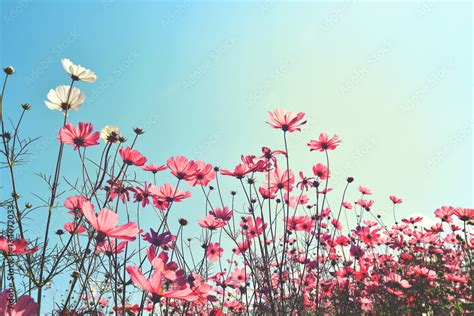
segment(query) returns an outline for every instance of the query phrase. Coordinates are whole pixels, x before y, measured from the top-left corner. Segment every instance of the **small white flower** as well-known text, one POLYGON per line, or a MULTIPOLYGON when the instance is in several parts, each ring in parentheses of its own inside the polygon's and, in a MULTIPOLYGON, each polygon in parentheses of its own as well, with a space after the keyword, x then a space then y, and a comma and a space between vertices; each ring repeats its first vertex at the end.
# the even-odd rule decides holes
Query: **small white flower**
POLYGON ((73 64, 72 61, 66 58, 62 58, 61 62, 64 68, 70 75, 73 80, 78 80, 86 82, 95 82, 97 78, 95 73, 89 69, 85 68, 80 65, 73 64))
POLYGON ((47 95, 48 101, 44 101, 46 105, 49 109, 62 111, 71 110, 78 110, 85 99, 85 94, 81 93, 79 89, 74 87, 71 88, 70 95, 69 92, 70 86, 62 85, 54 89, 51 89, 47 95))
POLYGON ((121 136, 121 134, 119 129, 117 126, 109 125, 103 128, 100 133, 100 137, 107 143, 116 143, 119 139, 121 136))

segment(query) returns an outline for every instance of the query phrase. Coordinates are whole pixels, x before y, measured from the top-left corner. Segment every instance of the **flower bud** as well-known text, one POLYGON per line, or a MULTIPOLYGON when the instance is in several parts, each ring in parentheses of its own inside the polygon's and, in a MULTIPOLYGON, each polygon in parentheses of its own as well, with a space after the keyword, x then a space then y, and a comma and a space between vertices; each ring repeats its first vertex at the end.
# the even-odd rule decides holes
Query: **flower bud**
POLYGON ((27 111, 31 109, 31 105, 29 103, 25 103, 21 105, 24 110, 27 111))
POLYGON ((133 129, 136 134, 139 135, 143 134, 144 132, 145 131, 141 128, 137 128, 139 127, 133 129))
POLYGON ((14 68, 11 66, 6 66, 8 67, 4 68, 4 72, 8 75, 10 75, 14 74, 14 68))

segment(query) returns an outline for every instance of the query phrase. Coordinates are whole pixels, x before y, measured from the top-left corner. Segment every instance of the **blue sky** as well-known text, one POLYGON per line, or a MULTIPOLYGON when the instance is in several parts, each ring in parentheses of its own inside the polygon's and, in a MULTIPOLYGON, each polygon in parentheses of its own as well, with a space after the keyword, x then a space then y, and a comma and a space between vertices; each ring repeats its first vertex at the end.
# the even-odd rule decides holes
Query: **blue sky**
MULTIPOLYGON (((28 192, 41 192, 45 187, 31 172, 51 172, 57 147, 55 139, 62 118, 60 113, 48 110, 43 102, 49 89, 69 82, 59 62, 64 56, 95 71, 98 76, 96 84, 79 83, 78 87, 86 94, 86 101, 81 110, 71 116, 72 122, 85 121, 94 123, 97 129, 109 124, 118 125, 131 139, 133 127, 142 126, 146 131, 137 146, 151 161, 162 164, 169 156, 180 154, 230 167, 237 163, 242 153, 258 153, 263 145, 273 148, 282 148, 281 134, 265 125, 266 112, 280 106, 289 110, 306 112, 308 121, 301 134, 290 136, 290 154, 295 168, 309 172, 311 165, 323 161, 323 156, 308 152, 305 143, 321 132, 340 135, 344 142, 332 155, 335 190, 341 191, 344 178, 350 174, 356 178, 356 185, 365 185, 374 191, 377 212, 390 216, 389 194, 397 195, 406 200, 399 212, 405 215, 413 213, 431 214, 437 206, 449 205, 473 207, 472 131, 474 126, 472 111, 472 3, 392 2, 230 2, 66 1, 1 1, 1 59, 3 67, 12 64, 17 72, 9 83, 5 99, 5 116, 16 117, 20 103, 29 102, 33 107, 24 124, 24 136, 44 137, 35 145, 31 163, 21 169, 19 177, 23 201, 38 201, 28 192)), ((179 206, 173 216, 197 219, 202 213, 199 202, 179 206)), ((63 175, 73 176, 77 160, 69 149, 63 175)), ((355 200, 358 195, 354 189, 349 199, 355 200)), ((55 220, 58 225, 65 219, 59 215, 55 220)), ((1 170, 2 185, 6 174, 1 170)), ((229 191, 235 183, 227 182, 229 191)))

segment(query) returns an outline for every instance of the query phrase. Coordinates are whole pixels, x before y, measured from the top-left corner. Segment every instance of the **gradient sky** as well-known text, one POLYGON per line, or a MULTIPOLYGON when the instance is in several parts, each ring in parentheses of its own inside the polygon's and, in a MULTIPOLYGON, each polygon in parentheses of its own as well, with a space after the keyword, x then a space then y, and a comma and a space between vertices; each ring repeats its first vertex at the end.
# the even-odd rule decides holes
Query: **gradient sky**
MULTIPOLYGON (((430 214, 441 205, 473 207, 472 29, 472 3, 394 2, 228 2, 74 1, 1 1, 1 61, 3 66, 12 64, 17 72, 8 85, 4 107, 5 116, 16 117, 20 103, 28 102, 34 107, 25 121, 24 136, 44 136, 33 147, 32 162, 20 169, 20 188, 24 200, 38 201, 29 192, 40 192, 46 187, 31 172, 51 172, 57 149, 56 135, 62 119, 61 113, 47 110, 44 100, 49 89, 69 82, 59 61, 64 56, 95 71, 98 76, 96 84, 79 83, 78 87, 86 94, 86 101, 80 111, 72 114, 70 120, 93 122, 97 129, 109 124, 117 125, 132 138, 131 127, 141 126, 147 130, 136 146, 152 161, 162 164, 169 156, 180 154, 228 167, 237 163, 242 153, 258 153, 262 145, 277 149, 283 146, 281 133, 266 126, 267 112, 279 106, 289 110, 307 112, 308 123, 300 134, 291 134, 289 138, 293 167, 309 172, 312 165, 323 160, 323 154, 308 152, 305 143, 323 131, 341 136, 344 142, 331 156, 335 192, 334 201, 339 199, 346 176, 355 176, 356 184, 348 199, 352 201, 358 197, 357 185, 365 185, 374 191, 376 212, 390 216, 389 195, 401 196, 405 202, 399 210, 404 215, 415 213, 430 214)), ((197 203, 192 202, 179 206, 173 216, 187 216, 194 220, 203 214, 197 203)), ((72 176, 78 160, 69 149, 64 174, 72 176)), ((227 180, 228 191, 237 184, 227 180)), ((2 187, 6 178, 5 171, 1 170, 2 187)), ((65 220, 58 215, 58 225, 65 220)))

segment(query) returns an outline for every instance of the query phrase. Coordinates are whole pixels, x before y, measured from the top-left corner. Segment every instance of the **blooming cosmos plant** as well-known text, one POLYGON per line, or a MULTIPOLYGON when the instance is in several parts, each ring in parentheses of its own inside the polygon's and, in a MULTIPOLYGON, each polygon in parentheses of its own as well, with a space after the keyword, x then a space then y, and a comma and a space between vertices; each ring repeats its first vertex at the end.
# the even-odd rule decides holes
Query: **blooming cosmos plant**
MULTIPOLYGON (((72 110, 77 110, 84 104, 85 95, 72 85, 97 81, 95 73, 64 58, 62 64, 71 81, 70 86, 60 86, 47 94, 46 107, 66 113, 60 122, 58 152, 52 176, 41 175, 47 184, 31 194, 20 192, 15 176, 16 166, 28 158, 29 141, 21 139, 20 119, 10 133, 2 120, 3 163, 11 181, 0 204, 8 215, 8 225, 0 236, 1 273, 0 296, 0 315, 196 315, 270 314, 275 315, 467 315, 472 313, 474 235, 472 230, 474 208, 440 206, 429 221, 418 215, 410 215, 403 209, 409 202, 394 194, 378 199, 379 192, 360 185, 354 188, 355 178, 345 174, 346 185, 342 188, 332 187, 342 175, 332 170, 330 158, 342 143, 340 136, 322 133, 307 142, 306 166, 290 166, 292 152, 288 150, 292 135, 305 126, 304 113, 293 113, 280 108, 270 112, 268 124, 281 135, 281 141, 256 153, 243 154, 233 166, 217 167, 224 162, 209 163, 178 155, 163 161, 149 161, 150 148, 138 148, 143 130, 135 127, 131 135, 111 124, 95 132, 92 123, 82 122, 76 125, 68 121, 72 110), (78 163, 64 159, 63 152, 78 152, 78 163), (67 168, 75 177, 71 180, 62 172, 67 168), (388 209, 392 213, 387 220, 381 214, 388 209), (60 295, 53 295, 52 291, 62 291, 60 295)), ((7 67, 5 80, 14 73, 13 67, 7 67)), ((22 117, 31 107, 24 103, 22 117)))
POLYGON ((93 125, 90 123, 79 122, 77 130, 72 123, 68 123, 61 129, 59 133, 58 140, 63 143, 73 145, 75 151, 76 150, 82 147, 87 147, 89 146, 98 145, 98 141, 100 134, 99 132, 93 132, 93 125))

